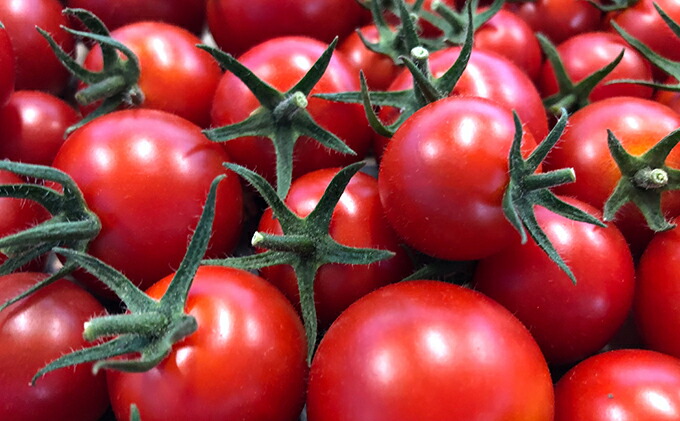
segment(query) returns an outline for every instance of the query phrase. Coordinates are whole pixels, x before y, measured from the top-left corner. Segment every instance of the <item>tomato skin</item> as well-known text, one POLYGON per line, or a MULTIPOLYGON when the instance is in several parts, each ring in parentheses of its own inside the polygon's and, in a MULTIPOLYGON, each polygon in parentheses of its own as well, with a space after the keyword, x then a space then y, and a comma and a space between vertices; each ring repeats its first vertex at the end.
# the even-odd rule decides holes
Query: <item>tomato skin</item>
MULTIPOLYGON (((138 109, 118 111, 99 118, 77 130, 69 136, 55 158, 54 166, 70 175, 80 188, 89 207, 101 219, 102 231, 89 245, 88 252, 120 270, 133 281, 144 288, 169 273, 178 266, 184 255, 189 238, 200 216, 211 182, 217 175, 227 173, 222 164, 230 159, 220 146, 209 141, 201 132, 199 127, 175 115, 154 110, 138 109)), ((240 235, 242 212, 242 194, 239 179, 234 173, 230 173, 221 183, 217 191, 216 214, 208 255, 220 256, 234 249, 240 235)))
POLYGON ((58 0, 13 0, 0 2, 0 20, 5 26, 11 40, 16 59, 16 74, 15 89, 20 90, 40 90, 55 94, 61 93, 68 83, 70 75, 56 57, 43 37, 36 31, 35 26, 39 27, 50 33, 55 40, 66 52, 74 51, 75 43, 73 36, 62 30, 59 25, 69 26, 67 18, 61 14, 62 6, 58 0))
MULTIPOLYGON (((625 320, 632 306, 635 283, 635 271, 631 254, 624 237, 614 225, 603 228, 587 223, 573 221, 537 205, 535 210, 538 223, 551 241, 560 256, 567 262, 578 282, 575 286, 567 275, 531 240, 523 246, 518 239, 515 243, 496 254, 481 260, 476 269, 473 281, 477 289, 503 305, 528 327, 540 347, 547 361, 552 364, 564 364, 574 362, 593 354, 603 347, 614 335, 625 320)), ((596 209, 575 199, 561 198, 593 215, 600 216, 596 209)))
POLYGON ((79 113, 63 100, 57 97, 41 91, 15 91, 11 96, 7 105, 0 109, 0 128, 4 136, 0 146, 0 159, 8 159, 21 162, 43 165, 50 165, 64 141, 64 133, 68 127, 78 122, 80 118, 79 113))
POLYGON ((680 231, 677 227, 672 230, 656 234, 643 253, 638 266, 638 281, 635 299, 635 312, 638 329, 646 346, 654 350, 666 353, 680 358, 680 340, 677 335, 671 334, 680 322, 680 309, 677 304, 680 297, 680 254, 678 250, 680 243, 680 231))
POLYGON ((628 349, 601 353, 580 363, 562 377, 555 387, 555 421, 571 421, 575 420, 590 421, 647 420, 676 420, 680 418, 680 360, 654 351, 628 349))
POLYGON ((433 281, 409 281, 386 286, 362 298, 347 309, 330 328, 322 340, 311 366, 307 405, 309 421, 371 420, 376 421, 485 420, 522 421, 553 420, 553 390, 547 366, 535 342, 524 326, 501 306, 479 293, 459 286, 433 281))
MULTIPOLYGON (((386 90, 398 74, 402 71, 403 67, 396 65, 394 61, 388 56, 371 51, 364 44, 356 31, 346 37, 338 47, 338 51, 342 52, 356 69, 357 75, 359 70, 363 71, 366 78, 367 84, 370 90, 386 90)), ((369 42, 377 42, 379 38, 378 28, 372 24, 363 27, 358 30, 369 42)))
MULTIPOLYGON (((342 54, 335 52, 325 73, 310 93, 307 110, 318 124, 336 135, 358 154, 344 155, 322 146, 316 141, 302 136, 295 145, 293 174, 294 178, 316 169, 343 166, 362 159, 370 149, 373 133, 366 120, 362 105, 337 103, 310 96, 317 93, 328 93, 360 90, 358 78, 353 67, 342 54)), ((307 72, 328 46, 319 41, 303 37, 283 37, 270 40, 254 47, 239 58, 240 62, 268 84, 281 91, 286 91, 294 86, 307 72)), ((242 121, 261 105, 255 97, 237 77, 227 71, 220 81, 213 101, 212 116, 212 126, 217 127, 242 121)), ((235 162, 259 173, 271 183, 275 183, 275 154, 271 139, 260 137, 241 137, 222 144, 235 162)))
MULTIPOLYGON (((519 235, 505 218, 501 205, 503 194, 508 182, 508 154, 515 133, 512 112, 489 100, 476 97, 450 97, 428 105, 415 113, 399 128, 388 145, 380 166, 379 183, 380 197, 389 223, 407 244, 426 254, 448 260, 475 260, 491 255, 511 243, 519 235)), ((522 143, 525 152, 536 146, 533 137, 525 130, 522 143)))
MULTIPOLYGON (((127 46, 139 59, 141 72, 138 84, 144 95, 142 107, 166 111, 187 119, 202 127, 207 127, 210 121, 210 111, 214 92, 222 74, 219 67, 210 54, 196 47, 201 41, 197 36, 180 27, 160 22, 137 22, 117 29, 111 33, 112 37, 127 46)), ((85 58, 84 67, 89 70, 100 71, 104 65, 100 47, 96 46, 85 58)), ((82 108, 84 114, 94 110, 93 105, 82 108)))
MULTIPOLYGON (((6 28, 0 27, 0 107, 7 103, 11 94, 14 89, 16 74, 16 61, 10 38, 7 32, 6 28)), ((0 24, 2 21, 0 18, 0 24)))
MULTIPOLYGON (((92 376, 90 364, 56 370, 37 380, 35 386, 29 386, 29 380, 46 364, 68 352, 90 345, 82 337, 83 324, 95 315, 103 315, 106 311, 95 298, 73 283, 61 279, 0 312, 0 420, 40 421, 48 419, 58 421, 97 421, 109 405, 105 375, 92 376)), ((12 298, 48 276, 46 274, 29 272, 19 272, 0 277, 0 303, 12 298)))
MULTIPOLYGON (((592 91, 588 98, 592 102, 615 96, 630 96, 650 99, 654 89, 645 86, 632 84, 624 84, 604 85, 609 81, 619 79, 632 79, 652 82, 652 72, 650 63, 639 53, 628 45, 619 35, 603 32, 587 32, 570 38, 557 46, 557 50, 563 62, 566 71, 573 82, 578 82, 612 62, 624 48, 625 52, 621 61, 592 91)), ((541 71, 540 87, 543 96, 547 97, 559 91, 552 64, 546 60, 541 71)))
MULTIPOLYGON (((396 256, 388 260, 370 265, 350 265, 328 264, 320 267, 314 282, 317 314, 321 328, 329 326, 345 308, 362 296, 386 284, 399 281, 411 273, 412 268, 405 250, 400 246, 396 235, 386 221, 380 201, 377 180, 365 173, 357 173, 350 181, 333 213, 329 231, 330 235, 341 244, 353 247, 376 248, 395 252, 396 256)), ((339 172, 338 168, 318 170, 307 174, 294 181, 285 202, 292 211, 301 217, 306 217, 315 207, 331 180, 339 172)), ((297 279, 291 267, 286 265, 280 265, 260 269, 262 276, 282 291, 292 303, 299 307, 299 299, 297 279)), ((271 209, 267 209, 261 219, 258 231, 276 234, 283 234, 280 225, 272 216, 271 209)))
MULTIPOLYGON (((576 112, 570 117, 569 124, 557 145, 549 154, 544 166, 546 170, 569 167, 574 168, 577 177, 575 182, 556 187, 554 191, 558 194, 574 197, 601 209, 618 182, 620 176, 620 172, 609 152, 607 144, 607 129, 611 130, 630 154, 639 155, 645 152, 672 131, 680 127, 680 115, 664 105, 645 99, 630 97, 615 97, 593 103, 576 112)), ((625 206, 617 213, 614 222, 629 242, 635 255, 639 254, 652 237, 652 232, 646 225, 640 212, 629 204, 625 206)), ((680 215, 680 195, 676 192, 663 192, 662 197, 662 207, 664 214, 670 217, 680 215)), ((676 148, 668 157, 666 164, 675 168, 680 168, 680 149, 676 148)))
MULTIPOLYGON (((106 372, 113 409, 117 419, 128 420, 130 404, 135 403, 144 421, 163 420, 197 420, 290 421, 297 420, 304 402, 305 384, 307 370, 305 333, 299 318, 290 304, 277 289, 261 278, 242 270, 213 266, 201 266, 198 271, 191 287, 185 309, 187 313, 195 317, 199 327, 196 332, 175 345, 169 356, 153 369, 143 373, 106 372)), ((168 276, 152 286, 147 292, 153 298, 161 298, 173 276, 168 276)))

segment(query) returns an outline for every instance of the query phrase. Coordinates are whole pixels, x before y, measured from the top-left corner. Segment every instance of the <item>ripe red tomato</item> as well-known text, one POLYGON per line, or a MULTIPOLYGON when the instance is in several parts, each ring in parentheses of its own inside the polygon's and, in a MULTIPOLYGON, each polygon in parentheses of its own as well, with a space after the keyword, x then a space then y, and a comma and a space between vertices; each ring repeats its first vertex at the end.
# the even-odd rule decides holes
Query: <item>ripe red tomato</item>
POLYGON ((366 296, 349 307, 334 323, 323 338, 312 363, 308 390, 307 411, 309 421, 354 421, 358 420, 385 421, 483 420, 526 421, 553 420, 553 389, 547 365, 537 345, 525 327, 505 309, 480 293, 455 285, 432 281, 413 281, 388 285, 366 296))
MULTIPOLYGON (((363 173, 357 173, 350 181, 333 213, 329 232, 332 237, 341 244, 353 247, 374 248, 393 251, 397 254, 391 259, 370 265, 348 265, 332 264, 324 265, 317 273, 314 283, 317 313, 321 327, 327 327, 347 307, 362 296, 379 287, 402 279, 410 274, 411 265, 404 249, 400 246, 396 235, 386 221, 380 202, 377 179, 363 173)), ((331 180, 340 169, 322 169, 307 174, 294 181, 285 202, 294 213, 301 217, 306 217, 314 209, 331 180)), ((261 269, 262 276, 275 285, 288 297, 291 302, 299 306, 299 297, 297 279, 291 267, 286 265, 281 265, 261 269)), ((273 219, 271 209, 267 209, 261 219, 258 231, 276 234, 283 234, 278 220, 273 219)))
MULTIPOLYGON (((403 67, 397 65, 389 56, 374 52, 368 49, 364 44, 356 31, 345 38, 339 46, 338 51, 342 52, 356 69, 356 72, 363 70, 368 86, 370 90, 386 90, 399 73, 402 71, 403 67)), ((377 42, 379 38, 378 28, 372 24, 363 27, 359 29, 364 38, 371 42, 377 42)))
MULTIPOLYGON (((204 266, 199 268, 190 290, 185 310, 198 321, 198 330, 175 345, 169 356, 153 369, 143 373, 126 373, 108 370, 107 377, 113 409, 118 420, 128 420, 131 403, 136 404, 144 421, 163 420, 193 420, 296 421, 304 403, 305 383, 307 370, 305 333, 299 318, 286 298, 270 284, 249 272, 225 267, 204 266)), ((172 277, 168 276, 155 284, 147 291, 151 297, 159 299, 165 291, 172 277)))
MULTIPOLYGON (((407 244, 424 253, 447 260, 476 260, 490 255, 509 245, 519 235, 506 219, 501 206, 503 193, 508 183, 508 157, 515 130, 511 111, 487 99, 476 97, 449 97, 424 107, 411 116, 397 131, 388 145, 381 162, 379 178, 380 197, 388 220, 395 230, 407 244)), ((524 131, 522 144, 525 153, 536 145, 530 132, 524 131)))
POLYGON ((580 363, 562 377, 555 387, 555 421, 574 421, 665 420, 680 419, 680 360, 667 355, 651 351, 627 349, 608 352, 594 356, 580 363))
MULTIPOLYGON (((293 178, 320 168, 344 166, 362 159, 367 154, 371 144, 373 133, 367 122, 362 106, 358 104, 345 104, 328 101, 310 96, 307 110, 318 124, 342 139, 357 155, 344 155, 321 146, 317 141, 304 137, 300 138, 295 146, 294 157, 293 178)), ((310 38, 298 37, 284 37, 270 40, 254 47, 239 58, 240 62, 268 84, 281 91, 286 91, 294 86, 305 75, 327 47, 321 42, 310 38)), ((212 126, 217 127, 242 121, 261 105, 242 81, 228 71, 221 80, 215 94, 212 111, 212 126)), ((270 139, 256 137, 241 137, 222 144, 235 162, 259 173, 271 183, 275 182, 275 151, 270 139)), ((335 52, 326 71, 310 94, 355 91, 360 90, 359 81, 354 68, 343 55, 335 52)))
MULTIPOLYGON (((112 32, 111 36, 125 45, 136 55, 140 62, 141 72, 138 84, 144 95, 142 107, 171 112, 189 120, 202 127, 208 127, 213 94, 221 76, 221 70, 210 54, 196 47, 201 41, 197 36, 180 27, 160 22, 138 22, 120 28, 112 32)), ((85 59, 84 66, 88 70, 101 71, 103 64, 100 46, 96 46, 85 59)), ((95 107, 90 106, 83 109, 90 111, 95 107)))
POLYGON ((59 149, 64 141, 64 133, 68 127, 78 122, 80 118, 79 113, 63 100, 57 97, 41 91, 16 91, 11 96, 8 104, 0 109, 0 130, 3 134, 3 139, 0 143, 0 159, 8 159, 21 162, 44 165, 51 165, 59 149))
MULTIPOLYGON (((567 276, 532 240, 523 245, 519 240, 501 251, 480 261, 474 275, 474 282, 477 289, 506 307, 527 326, 539 345, 547 361, 552 364, 564 364, 574 362, 593 354, 603 347, 614 335, 625 320, 632 306, 635 275, 632 256, 623 236, 613 224, 605 228, 582 222, 573 221, 541 207, 536 207, 535 214, 539 224, 550 240, 561 257, 566 261, 576 277, 576 286, 567 276)), ((592 215, 600 213, 594 208, 575 199, 561 198, 592 215)))
POLYGON ((62 6, 58 0, 13 0, 0 2, 0 20, 5 26, 11 40, 15 55, 17 68, 15 88, 19 90, 41 90, 56 94, 61 93, 65 88, 71 76, 56 57, 45 40, 36 30, 36 25, 50 33, 65 51, 70 52, 74 50, 75 44, 73 36, 62 30, 61 25, 68 26, 68 19, 61 14, 62 6))
POLYGON ((680 229, 676 228, 672 230, 656 234, 641 257, 638 267, 638 281, 635 299, 635 312, 638 328, 645 344, 649 348, 675 356, 680 358, 680 338, 672 333, 677 327, 680 322, 680 309, 677 304, 680 299, 680 237, 680 229))
MULTIPOLYGON (((185 253, 189 238, 199 218, 212 180, 218 175, 227 172, 221 164, 230 159, 220 146, 209 141, 201 132, 199 127, 175 115, 154 110, 139 109, 119 111, 99 118, 82 127, 69 136, 57 155, 53 165, 71 176, 80 188, 89 207, 101 219, 102 231, 89 245, 88 252, 118 269, 136 283, 146 287, 177 268, 185 253)), ((239 237, 242 212, 242 193, 238 177, 231 172, 220 184, 217 195, 216 216, 209 251, 210 256, 220 256, 234 249, 239 237)))
MULTIPOLYGON (((642 55, 632 48, 619 35, 603 32, 588 32, 571 37, 559 45, 557 49, 566 71, 573 82, 577 82, 609 64, 625 49, 625 53, 621 61, 592 91, 588 98, 592 102, 615 96, 631 96, 650 99, 654 90, 646 86, 631 84, 623 84, 605 85, 606 82, 617 79, 630 79, 652 81, 652 74, 651 65, 642 55)), ((551 62, 545 61, 541 72, 540 85, 542 96, 547 97, 558 92, 558 85, 551 62)))
MULTIPOLYGON (((97 421, 109 405, 105 375, 92 376, 91 364, 56 370, 37 380, 33 387, 28 383, 36 373, 48 363, 68 352, 87 346, 87 342, 82 338, 83 324, 92 317, 104 314, 105 310, 97 300, 75 284, 62 279, 44 288, 0 312, 0 420, 40 421, 48 419, 58 421, 97 421)), ((0 303, 16 296, 48 276, 41 273, 18 272, 0 277, 0 303)))
MULTIPOLYGON (((0 106, 3 106, 8 101, 9 97, 14 89, 15 79, 15 72, 16 62, 13 49, 10 38, 5 27, 0 26, 0 106)), ((1 19, 0 24, 2 24, 1 19)))

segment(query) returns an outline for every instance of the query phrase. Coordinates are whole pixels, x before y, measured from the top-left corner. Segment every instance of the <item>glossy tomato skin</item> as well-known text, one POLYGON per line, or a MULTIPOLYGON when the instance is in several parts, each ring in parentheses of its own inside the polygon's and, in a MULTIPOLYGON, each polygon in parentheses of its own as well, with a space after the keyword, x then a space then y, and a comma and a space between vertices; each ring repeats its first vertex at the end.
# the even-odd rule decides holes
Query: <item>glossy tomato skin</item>
MULTIPOLYGON (((476 260, 490 255, 509 245, 518 235, 506 219, 501 207, 503 193, 508 183, 508 156, 515 130, 511 111, 489 100, 476 97, 450 97, 428 105, 415 113, 399 128, 388 145, 380 165, 379 182, 380 197, 389 223, 407 244, 428 255, 449 260, 476 260)), ((533 137, 525 130, 522 143, 525 152, 536 146, 533 137)))
MULTIPOLYGON (((399 73, 402 71, 403 67, 398 65, 388 56, 372 51, 365 46, 358 33, 354 32, 346 37, 338 47, 338 51, 342 52, 347 58, 350 63, 354 65, 357 75, 360 70, 364 72, 369 90, 386 90, 399 73)), ((380 39, 377 27, 372 24, 364 26, 358 30, 369 42, 376 42, 380 39)))
MULTIPOLYGON (((349 183, 333 213, 329 233, 337 241, 346 246, 389 250, 397 254, 391 259, 371 265, 351 265, 329 264, 320 267, 314 282, 315 288, 317 315, 321 327, 328 327, 343 310, 362 296, 386 284, 399 281, 410 274, 412 269, 409 259, 405 251, 400 245, 396 235, 386 221, 380 201, 377 180, 365 173, 357 173, 349 183)), ((302 218, 310 214, 320 199, 329 183, 340 169, 320 169, 295 179, 285 202, 292 211, 302 218)), ((291 266, 281 265, 261 269, 261 275, 280 289, 294 305, 299 305, 297 280, 291 266)), ((283 234, 280 225, 272 216, 271 209, 267 209, 261 219, 258 231, 276 234, 283 234)))
MULTIPOLYGON (((16 74, 16 60, 10 38, 7 32, 6 28, 0 26, 0 106, 3 106, 8 101, 10 96, 14 89, 16 74)), ((1 18, 0 23, 2 23, 1 18)))
MULTIPOLYGON (((137 22, 117 29, 111 33, 112 37, 124 44, 136 55, 140 62, 141 74, 138 84, 144 95, 142 107, 161 110, 176 114, 202 127, 207 127, 210 120, 210 112, 213 94, 221 76, 221 70, 210 54, 195 46, 203 42, 195 35, 180 27, 160 22, 137 22)), ((84 68, 94 71, 101 71, 103 64, 101 50, 97 45, 85 59, 84 68)), ((92 106, 84 107, 84 113, 93 110, 92 106)))
MULTIPOLYGON (((83 324, 92 317, 105 314, 105 310, 97 300, 80 287, 69 281, 61 279, 0 312, 0 420, 40 421, 48 419, 58 421, 97 421, 109 405, 105 375, 92 375, 90 364, 56 370, 39 379, 33 387, 29 385, 31 378, 45 365, 66 353, 91 345, 82 338, 83 324)), ((4 302, 29 288, 49 275, 33 272, 19 272, 0 277, 0 302, 4 302)))
POLYGON ((676 420, 680 418, 680 360, 664 354, 647 350, 628 349, 601 353, 580 363, 562 377, 555 386, 555 421, 571 421, 575 420, 590 421, 647 420, 676 420))
MULTIPOLYGON (((129 419, 129 406, 135 402, 144 421, 165 420, 193 420, 292 421, 297 420, 303 405, 307 370, 305 333, 299 318, 290 304, 281 293, 263 279, 245 271, 224 267, 204 266, 199 268, 190 290, 185 311, 196 318, 199 327, 196 332, 175 345, 169 356, 153 369, 143 373, 106 372, 113 409, 118 420, 129 419)), ((153 298, 160 298, 171 280, 170 276, 153 285, 147 292, 153 298)))
MULTIPOLYGON (((185 253, 189 238, 197 223, 211 183, 215 177, 226 172, 222 164, 230 159, 220 146, 209 141, 201 132, 199 127, 175 115, 154 110, 139 109, 119 111, 100 117, 71 134, 58 153, 53 165, 71 176, 80 188, 89 207, 101 219, 102 231, 89 245, 88 252, 120 270, 133 281, 144 288, 177 268, 185 253)), ((242 195, 240 182, 235 174, 230 173, 221 183, 217 191, 216 214, 208 255, 220 256, 234 249, 240 235, 242 211, 242 195)))
POLYGON ((68 127, 77 123, 80 119, 79 113, 63 100, 50 94, 40 91, 16 91, 11 96, 7 105, 0 109, 0 129, 4 135, 0 146, 0 159, 6 159, 33 164, 46 165, 51 165, 59 149, 64 141, 64 133, 68 127))
MULTIPOLYGON (((610 64, 624 48, 626 50, 621 61, 592 91, 588 98, 592 102, 615 96, 630 96, 650 99, 654 89, 645 86, 632 84, 622 84, 604 85, 609 81, 619 79, 632 79, 653 82, 651 66, 642 55, 632 48, 619 35, 603 32, 587 32, 570 38, 556 47, 567 73, 573 82, 577 82, 610 64)), ((546 60, 541 71, 540 87, 543 96, 547 97, 559 91, 552 64, 546 60)))
POLYGON ((71 76, 56 57, 43 37, 36 31, 35 26, 39 27, 50 33, 55 40, 65 51, 70 52, 74 50, 75 44, 74 38, 69 34, 61 29, 60 25, 69 26, 67 18, 61 14, 62 6, 58 0, 14 0, 0 2, 0 20, 5 26, 11 40, 16 59, 16 75, 15 88, 19 90, 41 90, 56 94, 61 93, 65 88, 71 76))
MULTIPOLYGON (((557 145, 549 154, 544 166, 546 170, 560 168, 573 167, 577 176, 575 182, 556 187, 555 192, 567 196, 572 196, 601 209, 618 182, 620 173, 609 151, 607 144, 607 129, 611 130, 630 154, 637 155, 644 153, 672 131, 680 127, 680 115, 664 105, 648 100, 631 97, 615 97, 593 103, 574 113, 569 120, 569 124, 557 145)), ((647 242, 651 239, 652 231, 647 228, 640 212, 631 206, 626 204, 617 214, 614 221, 629 242, 635 255, 639 255, 647 242)), ((662 197, 662 208, 665 215, 672 217, 680 214, 680 196, 675 192, 663 192, 662 197)), ((665 164, 675 168, 680 168, 680 149, 676 148, 669 156, 665 164)))
POLYGON ((255 0, 247 2, 240 0, 207 0, 207 13, 208 27, 218 46, 228 53, 239 55, 256 45, 276 37, 289 36, 308 36, 329 44, 336 35, 342 39, 365 21, 366 12, 356 1, 338 0, 318 0, 311 2, 304 0, 255 0))
MULTIPOLYGON (((635 283, 635 272, 632 256, 624 237, 613 224, 605 228, 582 222, 577 222, 556 214, 542 207, 535 207, 536 218, 559 254, 568 264, 578 282, 574 285, 569 278, 532 240, 523 245, 518 239, 514 244, 491 256, 480 261, 474 275, 474 282, 477 289, 503 305, 528 327, 541 349, 547 361, 552 364, 565 364, 574 362, 593 354, 603 347, 614 335, 625 320, 632 306, 635 283)), ((599 218, 599 212, 591 206, 571 198, 562 199, 599 218)))
POLYGON ((340 421, 361 420, 384 421, 485 420, 521 421, 553 420, 553 389, 547 366, 534 340, 524 326, 501 306, 479 293, 459 286, 433 281, 409 281, 386 286, 366 296, 349 307, 334 323, 323 338, 311 366, 307 405, 308 421, 340 421))
MULTIPOLYGON (((367 122, 362 106, 358 104, 342 104, 315 98, 310 95, 307 110, 318 124, 336 135, 355 151, 357 155, 344 155, 321 146, 317 141, 305 137, 299 138, 294 150, 293 178, 320 168, 343 166, 362 159, 367 154, 371 144, 373 133, 367 122)), ((303 37, 281 37, 258 45, 239 57, 239 61, 263 80, 280 91, 286 91, 294 86, 307 72, 328 46, 319 41, 303 37)), ((230 73, 225 73, 218 86, 214 99, 212 111, 212 126, 217 127, 242 121, 261 105, 255 97, 239 79, 230 73)), ((257 172, 273 183, 275 179, 275 154, 271 139, 256 137, 242 137, 222 143, 235 162, 257 172)), ((355 91, 360 89, 356 71, 343 55, 335 52, 325 73, 310 94, 355 91)))
POLYGON ((673 333, 680 322, 680 309, 677 304, 680 297, 680 278, 679 274, 680 256, 678 252, 680 244, 680 230, 676 228, 672 230, 656 234, 641 257, 638 267, 638 281, 635 299, 635 312, 638 329, 646 346, 652 349, 672 355, 680 358, 680 339, 673 333))

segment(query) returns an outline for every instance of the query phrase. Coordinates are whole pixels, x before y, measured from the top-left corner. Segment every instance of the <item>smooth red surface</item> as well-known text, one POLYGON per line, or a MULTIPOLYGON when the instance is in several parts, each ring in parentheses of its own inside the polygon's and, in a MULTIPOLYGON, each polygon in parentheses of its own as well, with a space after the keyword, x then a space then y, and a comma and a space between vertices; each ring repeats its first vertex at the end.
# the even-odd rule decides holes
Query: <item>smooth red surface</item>
MULTIPOLYGON (((12 44, 6 29, 4 27, 0 27, 0 106, 4 105, 8 100, 10 95, 14 89, 16 74, 16 60, 12 44)), ((2 23, 1 18, 0 23, 2 23)))

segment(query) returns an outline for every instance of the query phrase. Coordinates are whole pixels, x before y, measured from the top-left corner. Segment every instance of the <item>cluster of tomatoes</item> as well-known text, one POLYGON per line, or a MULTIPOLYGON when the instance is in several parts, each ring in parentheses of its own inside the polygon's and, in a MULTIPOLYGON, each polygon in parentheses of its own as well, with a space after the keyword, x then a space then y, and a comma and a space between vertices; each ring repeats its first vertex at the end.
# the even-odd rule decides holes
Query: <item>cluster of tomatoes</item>
POLYGON ((0 420, 56 420, 439 421, 446 420, 551 421, 680 420, 680 230, 672 222, 680 213, 680 41, 680 0, 480 2, 413 0, 0 0, 0 420))

